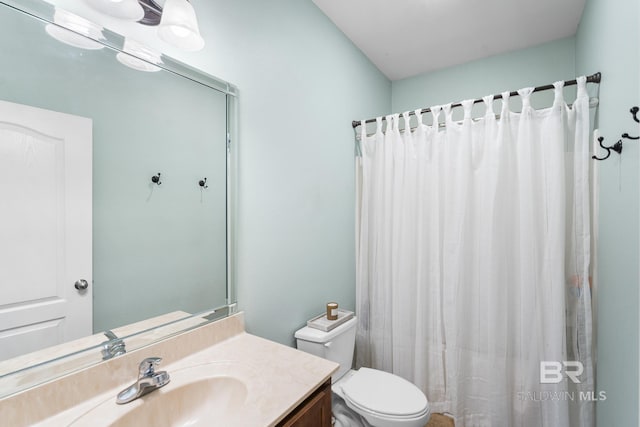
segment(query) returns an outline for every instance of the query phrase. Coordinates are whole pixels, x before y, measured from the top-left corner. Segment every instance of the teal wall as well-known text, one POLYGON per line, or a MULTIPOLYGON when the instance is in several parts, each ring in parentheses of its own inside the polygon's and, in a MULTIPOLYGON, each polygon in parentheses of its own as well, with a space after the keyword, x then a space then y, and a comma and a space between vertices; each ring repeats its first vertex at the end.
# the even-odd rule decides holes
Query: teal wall
POLYGON ((177 58, 235 84, 239 89, 239 194, 237 280, 239 307, 244 311, 249 332, 293 346, 293 332, 311 317, 322 312, 326 302, 335 300, 343 307, 353 310, 355 301, 354 238, 354 150, 351 120, 388 113, 391 102, 391 84, 310 0, 235 0, 193 0, 207 45, 203 51, 195 54, 175 54, 177 58))
MULTIPOLYGON (((487 95, 500 93, 506 90, 510 91, 524 87, 542 85, 575 77, 575 38, 570 37, 556 41, 529 48, 487 58, 393 82, 392 87, 392 111, 400 112, 469 99, 477 99, 487 95)), ((541 104, 553 98, 551 93, 547 92, 533 94, 532 102, 541 104)), ((512 101, 519 102, 516 97, 512 101)))
MULTIPOLYGON (((192 0, 206 45, 201 52, 185 53, 159 43, 155 35, 148 39, 137 33, 136 38, 146 41, 178 60, 232 83, 239 88, 239 174, 237 229, 237 292, 240 309, 245 311, 247 331, 285 344, 294 345, 293 332, 311 317, 323 311, 325 302, 336 301, 343 307, 353 310, 355 303, 354 234, 354 134, 350 124, 352 119, 388 114, 391 103, 391 83, 334 25, 310 0, 234 0, 192 0)), ((46 0, 78 13, 84 5, 74 0, 46 0)))
MULTIPOLYGON (((640 217, 638 196, 639 168, 638 142, 626 142, 622 155, 598 164, 600 177, 599 232, 598 256, 599 260, 597 330, 598 347, 597 362, 597 388, 607 392, 607 400, 596 405, 598 426, 639 426, 638 411, 638 340, 639 236, 638 221, 640 217)), ((597 125, 608 143, 613 144, 625 131, 634 136, 640 134, 628 111, 632 106, 640 104, 640 81, 638 28, 640 23, 640 3, 636 0, 588 0, 576 38, 576 71, 581 74, 596 69, 603 73, 600 95, 599 115, 597 125)))

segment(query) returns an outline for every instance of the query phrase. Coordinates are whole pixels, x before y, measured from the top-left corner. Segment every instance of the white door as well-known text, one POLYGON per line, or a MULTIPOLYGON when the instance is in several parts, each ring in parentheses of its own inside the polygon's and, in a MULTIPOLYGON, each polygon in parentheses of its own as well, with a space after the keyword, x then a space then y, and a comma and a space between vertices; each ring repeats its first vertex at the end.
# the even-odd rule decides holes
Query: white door
POLYGON ((92 324, 92 121, 86 118, 0 101, 0 361, 91 334, 92 324))

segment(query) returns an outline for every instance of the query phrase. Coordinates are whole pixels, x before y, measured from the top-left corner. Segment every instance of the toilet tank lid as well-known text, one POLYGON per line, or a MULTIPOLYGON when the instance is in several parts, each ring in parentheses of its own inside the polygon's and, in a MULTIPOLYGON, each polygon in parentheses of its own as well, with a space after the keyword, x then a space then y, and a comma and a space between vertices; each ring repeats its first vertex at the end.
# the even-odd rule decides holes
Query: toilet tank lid
POLYGON ((354 317, 343 324, 329 331, 328 332, 306 326, 295 332, 295 338, 306 341, 318 343, 327 343, 339 335, 356 326, 357 318, 354 317))

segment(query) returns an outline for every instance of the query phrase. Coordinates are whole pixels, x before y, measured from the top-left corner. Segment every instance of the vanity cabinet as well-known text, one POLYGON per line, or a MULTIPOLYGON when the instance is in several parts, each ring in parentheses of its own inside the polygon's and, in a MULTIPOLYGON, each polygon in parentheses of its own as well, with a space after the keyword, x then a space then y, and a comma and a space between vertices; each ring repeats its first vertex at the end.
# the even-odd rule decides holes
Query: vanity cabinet
POLYGON ((329 379, 314 392, 304 401, 283 419, 276 427, 331 427, 331 379, 329 379))

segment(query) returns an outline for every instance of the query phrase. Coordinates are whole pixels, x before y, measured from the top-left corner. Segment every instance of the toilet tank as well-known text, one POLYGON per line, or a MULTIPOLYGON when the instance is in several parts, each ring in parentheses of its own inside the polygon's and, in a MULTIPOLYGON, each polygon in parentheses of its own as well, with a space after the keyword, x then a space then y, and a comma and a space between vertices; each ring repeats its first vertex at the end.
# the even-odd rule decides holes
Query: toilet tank
POLYGON ((351 369, 355 344, 356 328, 357 319, 354 317, 343 324, 327 332, 306 326, 296 331, 295 336, 298 349, 305 352, 339 363, 340 367, 338 371, 332 377, 333 384, 351 369))

